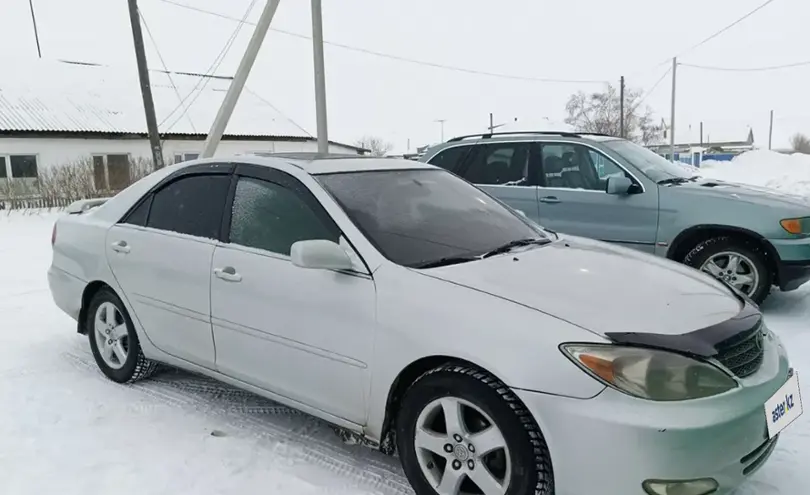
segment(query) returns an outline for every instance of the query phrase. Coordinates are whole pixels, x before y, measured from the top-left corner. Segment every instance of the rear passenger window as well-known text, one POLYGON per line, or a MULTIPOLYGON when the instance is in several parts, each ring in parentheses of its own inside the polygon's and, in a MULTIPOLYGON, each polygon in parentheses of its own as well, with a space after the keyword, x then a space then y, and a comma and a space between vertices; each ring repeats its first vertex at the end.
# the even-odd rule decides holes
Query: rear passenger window
POLYGON ((148 227, 205 238, 218 239, 223 213, 230 182, 230 175, 199 175, 179 179, 157 192, 154 196, 148 218, 148 227))
POLYGON ((122 223, 140 226, 146 226, 148 217, 149 209, 152 199, 151 195, 146 198, 126 217, 122 223))
POLYGON ((457 173, 463 159, 470 150, 472 146, 455 146, 442 151, 428 161, 429 164, 457 173))
POLYGON ((499 143, 477 146, 461 175, 470 182, 481 185, 527 185, 529 177, 529 143, 499 143))
POLYGON ((290 254, 292 244, 298 241, 305 240, 323 239, 339 242, 340 230, 326 215, 325 211, 319 216, 299 193, 276 183, 249 178, 241 178, 238 182, 234 198, 229 242, 285 255, 290 254))

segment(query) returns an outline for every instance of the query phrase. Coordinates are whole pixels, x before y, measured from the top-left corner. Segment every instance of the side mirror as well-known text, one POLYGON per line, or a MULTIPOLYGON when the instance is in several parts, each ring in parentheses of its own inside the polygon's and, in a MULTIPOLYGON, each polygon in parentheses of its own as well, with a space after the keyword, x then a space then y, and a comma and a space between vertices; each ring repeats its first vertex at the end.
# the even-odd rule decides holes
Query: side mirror
POLYGON ((520 215, 524 217, 526 217, 526 213, 523 210, 519 209, 514 209, 515 212, 520 215))
POLYGON ((606 184, 606 193, 616 195, 628 194, 629 190, 633 185, 633 181, 625 176, 608 176, 606 184))
POLYGON ((349 270, 353 269, 353 264, 348 254, 337 244, 331 241, 325 240, 305 240, 296 242, 291 246, 291 260, 294 265, 302 268, 332 270, 349 270))

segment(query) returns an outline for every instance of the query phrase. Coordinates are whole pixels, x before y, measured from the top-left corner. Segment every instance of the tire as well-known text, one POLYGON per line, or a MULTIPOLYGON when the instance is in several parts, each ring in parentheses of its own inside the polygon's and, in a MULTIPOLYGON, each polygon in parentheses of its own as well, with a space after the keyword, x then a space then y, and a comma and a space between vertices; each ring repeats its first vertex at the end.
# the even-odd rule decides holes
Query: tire
POLYGON ((84 325, 84 329, 89 338, 91 350, 97 364, 106 377, 118 383, 132 383, 148 377, 155 371, 157 364, 144 356, 132 321, 119 297, 110 288, 102 288, 93 297, 87 310, 84 325), (102 351, 99 347, 104 339, 120 345, 117 353, 113 346, 108 347, 111 358, 106 358, 102 355, 102 351), (96 327, 96 317, 102 318, 98 331, 96 327), (122 350, 125 354, 125 359, 121 360, 118 356, 122 350), (102 326, 109 321, 109 326, 102 326))
POLYGON ((487 373, 471 367, 449 364, 424 374, 412 384, 402 399, 395 426, 397 447, 406 476, 418 495, 442 495, 470 490, 472 482, 485 494, 478 482, 491 483, 493 479, 507 495, 552 495, 554 491, 553 474, 550 453, 540 430, 531 414, 508 387, 487 373), (461 411, 463 437, 455 437, 446 426, 444 410, 461 411), (501 436, 489 435, 498 440, 486 442, 480 435, 482 426, 489 433, 493 433, 491 426, 496 427, 501 436), (486 453, 486 444, 503 446, 486 453), (458 480, 443 487, 442 481, 458 480), (479 448, 471 448, 478 441, 479 448), (509 461, 503 462, 507 452, 509 461), (507 474, 503 466, 509 466, 507 474), (461 405, 459 410, 452 404, 461 405))
MULTIPOLYGON (((740 266, 749 265, 756 273, 756 282, 738 289, 742 291, 756 303, 761 304, 769 295, 773 282, 773 274, 768 265, 764 251, 753 243, 727 236, 720 236, 703 241, 693 248, 685 257, 683 263, 687 265, 713 275, 717 278, 723 279, 703 267, 713 258, 718 257, 718 266, 724 268, 723 259, 727 259, 726 253, 735 255, 741 259, 740 266)), ((740 274, 736 273, 730 275, 724 272, 724 276, 734 277, 740 274)))

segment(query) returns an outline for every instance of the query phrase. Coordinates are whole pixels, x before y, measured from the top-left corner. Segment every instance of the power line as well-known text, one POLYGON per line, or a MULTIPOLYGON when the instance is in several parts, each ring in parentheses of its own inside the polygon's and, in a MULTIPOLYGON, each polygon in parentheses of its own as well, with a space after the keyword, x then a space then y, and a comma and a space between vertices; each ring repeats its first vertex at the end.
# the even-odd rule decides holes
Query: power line
MULTIPOLYGON (((171 74, 159 49, 157 42, 150 29, 144 15, 140 9, 138 9, 139 16, 154 47, 165 73, 166 74, 173 89, 181 105, 182 105, 183 100, 171 74)), ((193 131, 196 133, 196 129, 190 115, 186 115, 193 131)))
POLYGON ((806 61, 780 65, 759 67, 741 68, 721 67, 699 65, 695 64, 682 63, 678 65, 705 70, 719 71, 740 72, 753 72, 777 70, 792 68, 810 65, 810 60, 806 61))
POLYGON ((679 57, 690 51, 691 51, 699 47, 716 38, 727 31, 775 1, 776 0, 768 0, 743 16, 733 22, 689 48, 683 51, 676 56, 679 57))
POLYGON ((663 74, 653 85, 650 89, 644 92, 642 98, 638 101, 633 110, 637 109, 646 99, 651 93, 655 91, 655 90, 671 71, 672 69, 670 66, 663 74))
MULTIPOLYGON (((396 55, 386 53, 360 47, 329 41, 324 41, 325 44, 351 51, 412 64, 452 71, 497 78, 532 82, 551 83, 596 84, 603 84, 609 82, 605 80, 588 80, 548 78, 525 76, 485 71, 443 64, 396 55)), ((159 1, 182 8, 236 22, 242 22, 237 18, 224 14, 170 0, 159 0, 159 1)), ((271 31, 305 40, 312 40, 310 36, 281 29, 270 27, 271 31)), ((254 22, 243 21, 247 24, 256 26, 254 22)))
POLYGON ((303 127, 294 121, 294 120, 283 113, 269 101, 249 88, 250 87, 245 86, 245 90, 261 101, 267 105, 280 115, 286 119, 299 129, 309 136, 313 138, 312 134, 303 127))
MULTIPOLYGON (((257 0, 252 0, 239 23, 217 56, 207 70, 205 74, 213 74, 219 67, 235 41, 245 23, 257 0)), ((210 78, 202 78, 197 83, 183 100, 180 105, 173 110, 161 123, 161 125, 177 110, 183 106, 183 102, 191 96, 199 87, 199 91, 192 99, 183 111, 180 117, 175 120, 168 128, 165 132, 167 132, 177 124, 184 114, 186 114, 193 104, 199 97, 210 81, 210 78), (200 82, 203 85, 200 87, 200 82)))

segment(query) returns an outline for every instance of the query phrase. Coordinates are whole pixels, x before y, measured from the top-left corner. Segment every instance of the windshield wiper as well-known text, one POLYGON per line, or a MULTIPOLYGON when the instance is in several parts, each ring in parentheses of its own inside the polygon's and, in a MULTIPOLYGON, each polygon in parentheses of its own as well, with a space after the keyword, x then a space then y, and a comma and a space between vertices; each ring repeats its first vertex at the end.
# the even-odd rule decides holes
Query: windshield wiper
POLYGON ((484 254, 481 258, 486 258, 508 252, 517 247, 532 245, 543 245, 553 242, 547 238, 526 238, 512 241, 496 248, 484 254))
POLYGON ((436 260, 420 263, 413 265, 414 268, 423 269, 445 266, 479 260, 482 258, 479 256, 449 256, 451 257, 446 257, 436 260))

